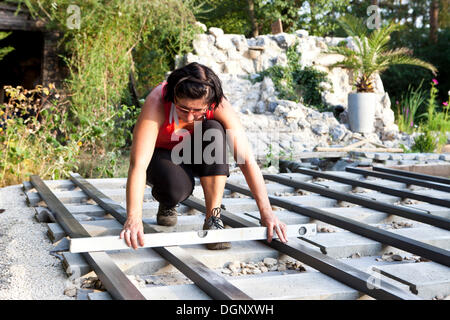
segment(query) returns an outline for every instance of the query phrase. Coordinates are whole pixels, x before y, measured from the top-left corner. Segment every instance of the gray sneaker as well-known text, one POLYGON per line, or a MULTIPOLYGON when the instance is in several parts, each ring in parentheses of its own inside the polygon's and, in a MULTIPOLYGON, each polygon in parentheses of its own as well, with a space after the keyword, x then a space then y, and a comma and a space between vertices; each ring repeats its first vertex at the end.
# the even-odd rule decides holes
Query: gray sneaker
MULTIPOLYGON (((203 230, 212 230, 223 229, 225 228, 223 222, 220 218, 220 216, 221 208, 219 207, 212 210, 213 214, 212 215, 209 219, 205 221, 203 226, 203 230)), ((223 242, 219 243, 210 243, 206 244, 206 247, 210 250, 220 250, 227 249, 231 248, 231 243, 229 242, 223 242)))
POLYGON ((157 214, 157 224, 163 226, 172 226, 176 225, 177 221, 177 214, 176 207, 168 207, 161 203, 159 203, 159 206, 157 214))

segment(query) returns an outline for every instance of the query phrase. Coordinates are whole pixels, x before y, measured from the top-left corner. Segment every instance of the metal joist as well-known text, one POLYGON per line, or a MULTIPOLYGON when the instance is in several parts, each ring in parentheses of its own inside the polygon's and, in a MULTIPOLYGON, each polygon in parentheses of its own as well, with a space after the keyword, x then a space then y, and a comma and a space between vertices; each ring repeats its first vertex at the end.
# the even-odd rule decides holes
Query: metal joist
MULTIPOLYGON (((425 202, 450 208, 450 200, 437 198, 425 195, 417 194, 411 191, 395 189, 364 181, 348 178, 342 177, 337 175, 329 174, 313 170, 302 168, 297 168, 293 171, 300 173, 312 176, 317 178, 317 177, 335 181, 350 185, 364 188, 374 190, 379 192, 396 196, 400 197, 403 199, 407 198, 425 202)), ((446 220, 450 223, 450 220, 446 220)))
POLYGON ((426 180, 439 183, 444 184, 450 185, 450 179, 442 177, 425 174, 407 171, 405 170, 399 170, 388 168, 383 167, 373 166, 373 170, 376 171, 393 174, 396 175, 404 176, 417 179, 426 180))
POLYGON ((265 179, 273 181, 290 186, 297 189, 302 189, 341 201, 345 201, 390 214, 401 216, 405 218, 432 225, 443 229, 450 230, 450 220, 446 218, 434 215, 431 215, 415 209, 411 208, 402 207, 373 200, 366 197, 339 192, 323 187, 309 183, 302 182, 295 180, 290 177, 285 177, 278 175, 264 175, 265 179))
POLYGON ((408 185, 415 185, 424 187, 437 190, 446 192, 450 192, 450 186, 442 184, 424 181, 422 180, 411 178, 390 174, 368 170, 359 169, 359 168, 346 167, 346 171, 359 174, 366 176, 370 176, 377 177, 383 179, 400 182, 404 183, 408 185))
MULTIPOLYGON (((83 256, 93 268, 99 278, 112 297, 116 299, 131 300, 145 300, 145 298, 139 290, 120 269, 105 252, 97 252, 95 253, 84 253, 83 256)), ((39 176, 32 175, 30 179, 31 182, 54 215, 56 219, 63 229, 71 238, 90 237, 90 235, 84 228, 71 214, 64 205, 45 184, 39 176)))
MULTIPOLYGON (((353 220, 341 216, 327 211, 303 205, 277 197, 268 195, 271 204, 281 207, 286 209, 336 226, 371 239, 412 253, 450 267, 450 255, 448 251, 416 240, 412 239, 353 220)), ((253 197, 251 191, 246 187, 230 183, 226 183, 226 188, 234 192, 238 192, 248 196, 253 197)), ((283 178, 276 181, 295 188, 298 182, 292 180, 287 178, 283 178)))
MULTIPOLYGON (((175 247, 160 247, 152 249, 162 256, 191 280, 202 290, 214 299, 223 300, 252 300, 249 296, 233 285, 215 272, 210 269, 201 262, 181 248, 175 247)), ((108 213, 118 220, 119 223, 124 224, 127 216, 126 209, 105 195, 78 174, 70 174, 70 180, 79 187, 101 207, 108 213)), ((158 232, 149 224, 143 223, 144 227, 144 233, 154 233, 158 232)))
MULTIPOLYGON (((278 251, 288 255, 300 261, 342 283, 354 289, 364 293, 376 299, 393 300, 420 300, 419 297, 409 292, 404 291, 397 287, 366 273, 308 247, 302 244, 302 241, 296 238, 290 238, 288 243, 283 243, 277 240, 272 240, 270 244, 266 241, 262 242, 278 251)), ((247 227, 254 227, 258 225, 242 218, 226 210, 222 210, 221 217, 225 224, 229 225, 236 228, 247 227)), ((204 202, 192 196, 182 202, 184 204, 205 213, 206 209, 204 202)), ((228 183, 226 187, 231 187, 228 183)), ((240 192, 236 188, 235 191, 240 192)))

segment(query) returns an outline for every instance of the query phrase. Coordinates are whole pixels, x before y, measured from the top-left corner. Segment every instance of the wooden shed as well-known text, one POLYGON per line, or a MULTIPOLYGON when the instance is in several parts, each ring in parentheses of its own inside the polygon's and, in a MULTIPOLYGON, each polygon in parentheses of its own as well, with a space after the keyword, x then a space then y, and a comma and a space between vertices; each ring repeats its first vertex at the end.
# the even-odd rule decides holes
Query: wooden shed
POLYGON ((50 31, 46 29, 45 21, 33 18, 27 9, 22 6, 20 9, 13 5, 0 1, 0 31, 5 32, 11 32, 11 34, 0 42, 0 47, 12 46, 15 50, 4 57, 0 64, 0 104, 4 98, 3 85, 23 86, 25 88, 30 89, 34 87, 38 84, 46 85, 50 83, 55 83, 56 87, 60 87, 66 71, 61 60, 58 56, 58 40, 61 36, 61 32, 50 31))

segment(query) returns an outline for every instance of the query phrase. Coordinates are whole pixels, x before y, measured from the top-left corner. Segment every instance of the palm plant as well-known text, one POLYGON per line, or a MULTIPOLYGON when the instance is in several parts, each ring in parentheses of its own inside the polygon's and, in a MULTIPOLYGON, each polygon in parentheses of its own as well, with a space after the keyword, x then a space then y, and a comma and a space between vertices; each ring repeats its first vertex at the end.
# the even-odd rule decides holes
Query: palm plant
POLYGON ((391 66, 399 64, 413 65, 423 67, 429 69, 434 75, 438 70, 431 64, 411 56, 412 51, 407 48, 388 49, 387 45, 390 39, 390 34, 402 27, 398 24, 392 22, 370 32, 362 19, 351 16, 344 16, 338 21, 348 36, 352 37, 356 46, 357 50, 353 50, 344 46, 329 47, 328 53, 335 53, 343 55, 345 57, 343 61, 335 63, 330 67, 341 67, 351 69, 357 77, 355 84, 358 92, 374 92, 373 83, 373 77, 376 73, 380 74, 391 66))

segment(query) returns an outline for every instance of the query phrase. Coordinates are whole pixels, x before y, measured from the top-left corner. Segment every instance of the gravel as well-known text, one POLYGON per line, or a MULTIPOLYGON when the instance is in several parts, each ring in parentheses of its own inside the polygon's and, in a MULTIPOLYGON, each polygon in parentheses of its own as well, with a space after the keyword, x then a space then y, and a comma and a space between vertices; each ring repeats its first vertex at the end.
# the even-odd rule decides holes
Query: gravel
POLYGON ((0 188, 0 209, 5 209, 0 215, 0 300, 20 299, 29 300, 59 300, 64 299, 71 300, 75 299, 64 295, 65 290, 73 286, 63 269, 61 262, 49 253, 53 245, 46 236, 46 224, 35 221, 34 214, 34 208, 28 207, 21 185, 0 188))

